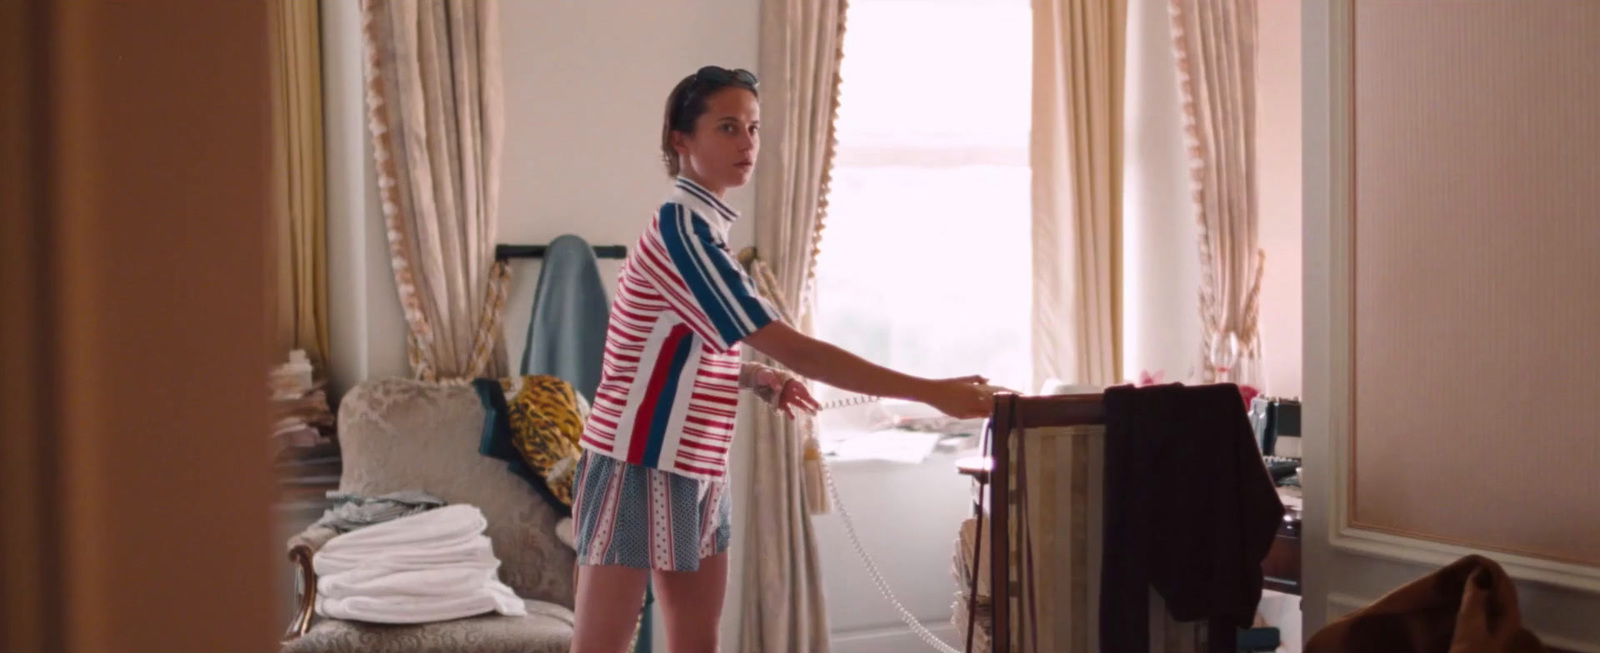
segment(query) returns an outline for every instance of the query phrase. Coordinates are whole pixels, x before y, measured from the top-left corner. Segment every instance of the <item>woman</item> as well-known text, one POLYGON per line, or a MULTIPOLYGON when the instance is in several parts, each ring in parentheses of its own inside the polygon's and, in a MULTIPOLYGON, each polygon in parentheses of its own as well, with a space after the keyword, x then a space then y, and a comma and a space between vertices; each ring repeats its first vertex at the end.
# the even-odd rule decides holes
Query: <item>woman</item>
POLYGON ((647 580, 653 574, 671 653, 715 652, 726 582, 730 508, 725 471, 739 391, 749 389, 792 418, 796 411, 815 412, 817 405, 802 382, 772 368, 739 362, 738 347, 743 342, 803 376, 852 392, 919 401, 960 419, 987 416, 994 391, 979 376, 940 380, 918 378, 886 369, 803 334, 776 319, 777 311, 758 294, 726 246, 729 229, 739 215, 722 201, 725 191, 748 183, 759 151, 759 108, 754 74, 711 66, 683 79, 666 99, 661 151, 673 188, 624 264, 610 317, 602 378, 583 437, 584 451, 576 473, 574 509, 579 564, 574 653, 615 653, 625 650, 634 633, 647 580))

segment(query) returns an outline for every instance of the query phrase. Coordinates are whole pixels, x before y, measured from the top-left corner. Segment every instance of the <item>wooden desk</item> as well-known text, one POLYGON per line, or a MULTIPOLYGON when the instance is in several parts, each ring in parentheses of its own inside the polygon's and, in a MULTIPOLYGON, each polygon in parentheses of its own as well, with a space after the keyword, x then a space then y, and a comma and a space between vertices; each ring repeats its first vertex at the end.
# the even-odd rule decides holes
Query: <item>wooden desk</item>
POLYGON ((1301 512, 1297 509, 1286 507, 1286 512, 1274 542, 1262 564, 1265 579, 1264 588, 1298 596, 1302 593, 1301 578, 1301 512))

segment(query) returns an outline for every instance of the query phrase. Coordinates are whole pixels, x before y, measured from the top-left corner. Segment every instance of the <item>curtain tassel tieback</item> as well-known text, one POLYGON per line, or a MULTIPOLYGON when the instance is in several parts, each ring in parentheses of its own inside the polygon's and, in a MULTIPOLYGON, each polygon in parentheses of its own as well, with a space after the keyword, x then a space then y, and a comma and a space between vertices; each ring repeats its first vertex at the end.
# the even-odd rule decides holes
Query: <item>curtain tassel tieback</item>
MULTIPOLYGON (((815 419, 797 419, 796 425, 801 434, 802 448, 801 465, 803 498, 809 514, 821 515, 831 513, 831 505, 826 490, 822 455, 820 444, 815 435, 815 419)), ((754 248, 746 248, 739 253, 739 259, 756 283, 758 292, 774 304, 783 320, 790 325, 797 324, 788 298, 779 290, 776 279, 768 266, 758 257, 754 248)))

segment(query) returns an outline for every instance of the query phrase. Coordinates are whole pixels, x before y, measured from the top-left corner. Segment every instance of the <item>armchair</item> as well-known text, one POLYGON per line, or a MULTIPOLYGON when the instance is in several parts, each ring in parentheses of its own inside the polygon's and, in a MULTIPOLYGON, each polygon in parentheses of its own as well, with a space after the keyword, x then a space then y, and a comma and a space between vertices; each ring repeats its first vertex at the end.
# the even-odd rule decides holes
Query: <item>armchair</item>
POLYGON ((341 402, 338 419, 343 461, 340 491, 372 496, 408 489, 427 491, 449 502, 476 505, 488 519, 487 533, 502 564, 499 577, 528 603, 526 617, 492 615, 418 625, 381 625, 320 618, 314 612, 317 585, 311 557, 336 533, 315 525, 288 540, 288 558, 298 567, 302 586, 297 613, 281 646, 282 653, 382 653, 394 652, 479 653, 566 653, 572 636, 575 553, 556 537, 557 514, 527 482, 506 469, 505 463, 478 454, 478 443, 485 414, 471 385, 449 386, 402 379, 387 379, 358 384, 341 402))

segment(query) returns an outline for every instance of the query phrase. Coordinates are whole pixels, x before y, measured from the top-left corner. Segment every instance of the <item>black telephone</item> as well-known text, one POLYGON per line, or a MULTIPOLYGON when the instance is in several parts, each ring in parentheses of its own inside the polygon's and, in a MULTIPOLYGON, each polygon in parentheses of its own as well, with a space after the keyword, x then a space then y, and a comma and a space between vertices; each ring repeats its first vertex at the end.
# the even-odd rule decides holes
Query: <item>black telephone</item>
POLYGON ((1252 399, 1248 414, 1258 447, 1275 485, 1298 485, 1297 469, 1302 465, 1298 447, 1294 447, 1293 456, 1280 456, 1277 451, 1278 439, 1282 437, 1294 438, 1297 444, 1301 433, 1301 405, 1300 400, 1261 396, 1252 399))

